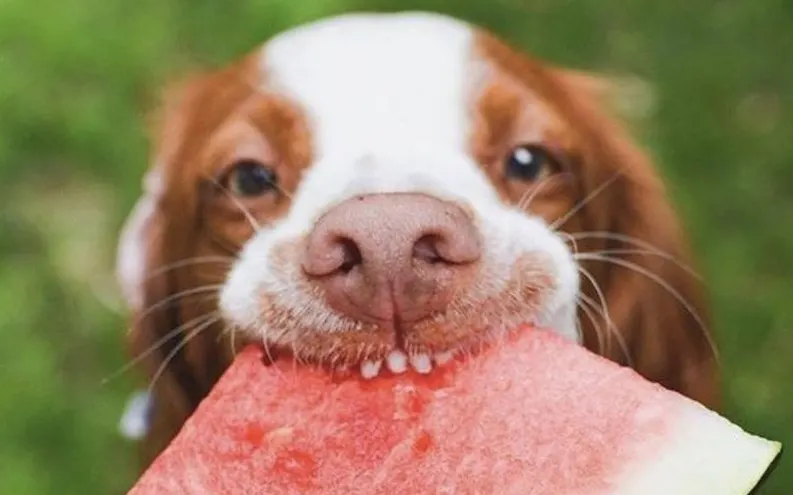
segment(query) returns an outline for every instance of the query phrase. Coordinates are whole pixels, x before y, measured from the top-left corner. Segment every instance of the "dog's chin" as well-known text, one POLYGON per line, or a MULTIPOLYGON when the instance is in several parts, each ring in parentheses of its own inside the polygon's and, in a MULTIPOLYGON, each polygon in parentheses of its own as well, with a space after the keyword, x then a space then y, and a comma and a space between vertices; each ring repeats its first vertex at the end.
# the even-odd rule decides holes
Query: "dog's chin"
POLYGON ((269 307, 268 314, 277 316, 272 320, 285 323, 278 328, 265 324, 242 330, 245 342, 262 345, 267 361, 291 360, 296 363, 323 368, 336 373, 358 373, 365 378, 372 378, 382 373, 400 373, 412 370, 424 375, 453 361, 469 359, 490 346, 504 341, 513 333, 525 327, 540 327, 577 339, 573 310, 565 306, 553 311, 541 305, 536 291, 527 290, 518 298, 515 292, 485 301, 457 300, 445 311, 415 322, 395 324, 391 321, 376 323, 352 321, 344 317, 324 318, 320 315, 309 316, 286 308, 269 307), (324 320, 344 321, 342 325, 330 327, 304 323, 324 320))
POLYGON ((546 246, 515 256, 515 262, 500 264, 490 260, 480 266, 480 271, 462 287, 442 311, 415 321, 362 321, 333 309, 321 288, 303 276, 295 263, 282 258, 278 264, 269 264, 268 277, 253 277, 250 273, 260 273, 263 268, 255 266, 243 257, 242 264, 235 267, 221 292, 219 310, 238 340, 262 345, 270 359, 289 358, 296 362, 322 366, 331 370, 357 370, 365 377, 377 376, 381 370, 398 373, 412 369, 420 373, 428 373, 456 357, 469 356, 508 336, 511 331, 526 325, 546 328, 578 341, 575 306, 578 283, 577 271, 564 245, 548 242, 546 246))
POLYGON ((521 326, 453 328, 445 325, 430 328, 434 325, 428 321, 409 328, 399 329, 384 325, 376 325, 356 331, 330 332, 305 328, 298 329, 279 341, 262 338, 259 343, 265 348, 265 356, 269 361, 292 360, 299 364, 320 367, 335 373, 358 373, 365 378, 372 378, 382 372, 399 374, 411 370, 421 374, 426 374, 453 361, 472 357, 491 345, 499 342, 521 326))

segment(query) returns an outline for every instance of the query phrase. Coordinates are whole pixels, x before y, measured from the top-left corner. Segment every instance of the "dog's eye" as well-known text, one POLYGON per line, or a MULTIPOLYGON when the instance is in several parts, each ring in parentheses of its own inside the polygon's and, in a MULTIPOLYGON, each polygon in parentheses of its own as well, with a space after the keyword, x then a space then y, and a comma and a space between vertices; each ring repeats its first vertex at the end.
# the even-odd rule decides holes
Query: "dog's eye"
POLYGON ((274 171, 262 164, 254 160, 245 159, 237 162, 233 167, 226 179, 226 186, 234 195, 244 197, 249 197, 261 195, 276 190, 277 182, 277 177, 274 171))
POLYGON ((558 169, 558 165, 555 159, 549 151, 541 146, 529 144, 518 146, 512 149, 505 162, 505 174, 509 178, 525 181, 535 181, 544 177, 558 169))

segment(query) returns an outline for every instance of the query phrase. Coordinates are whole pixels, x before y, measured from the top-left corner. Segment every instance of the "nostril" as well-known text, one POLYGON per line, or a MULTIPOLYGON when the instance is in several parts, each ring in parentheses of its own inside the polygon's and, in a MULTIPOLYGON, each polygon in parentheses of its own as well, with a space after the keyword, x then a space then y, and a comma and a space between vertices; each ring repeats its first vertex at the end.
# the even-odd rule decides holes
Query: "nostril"
POLYGON ((336 240, 343 253, 343 260, 338 269, 339 273, 346 274, 353 270, 358 265, 362 264, 363 260, 361 252, 357 244, 352 239, 343 237, 336 240))
POLYGON ((413 258, 432 264, 441 263, 446 261, 438 250, 438 245, 441 241, 438 235, 432 234, 421 236, 414 244, 412 254, 413 258))
POLYGON ((302 266, 306 275, 313 277, 324 277, 336 274, 347 274, 363 262, 363 256, 357 243, 351 237, 319 231, 309 238, 302 266))
POLYGON ((479 238, 472 225, 465 222, 456 222, 446 227, 440 227, 422 235, 414 244, 412 250, 413 258, 431 264, 464 265, 476 262, 481 257, 481 248, 479 238))

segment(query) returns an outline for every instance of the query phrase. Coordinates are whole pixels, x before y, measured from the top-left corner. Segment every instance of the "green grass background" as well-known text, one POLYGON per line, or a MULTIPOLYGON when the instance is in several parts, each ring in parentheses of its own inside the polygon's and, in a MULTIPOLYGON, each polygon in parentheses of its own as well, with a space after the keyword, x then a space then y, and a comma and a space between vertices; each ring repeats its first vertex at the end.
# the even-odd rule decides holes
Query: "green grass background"
MULTIPOLYGON (((793 3, 789 0, 577 0, 471 0, 418 2, 335 0, 240 0, 233 2, 198 0, 140 0, 133 2, 101 0, 0 0, 0 367, 0 494, 122 494, 132 481, 132 445, 118 437, 115 426, 136 378, 128 373, 103 386, 102 380, 125 363, 121 342, 126 322, 112 275, 114 244, 123 217, 135 200, 148 152, 144 117, 164 79, 197 64, 214 65, 230 60, 284 27, 348 9, 432 8, 478 22, 538 55, 574 67, 638 76, 654 85, 657 101, 656 113, 640 122, 636 132, 658 158, 690 231, 712 291, 717 338, 721 346, 729 417, 754 432, 793 444, 793 92, 793 3)), ((793 460, 786 458, 762 494, 793 494, 793 460)))

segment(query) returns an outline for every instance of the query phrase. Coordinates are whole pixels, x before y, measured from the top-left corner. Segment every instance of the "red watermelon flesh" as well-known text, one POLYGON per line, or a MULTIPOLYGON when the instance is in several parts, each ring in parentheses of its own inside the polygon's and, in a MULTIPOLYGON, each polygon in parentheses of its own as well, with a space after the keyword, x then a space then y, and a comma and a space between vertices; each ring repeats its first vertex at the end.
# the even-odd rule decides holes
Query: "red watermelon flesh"
POLYGON ((549 332, 526 329, 512 339, 462 363, 456 362, 426 374, 381 375, 373 380, 334 377, 324 371, 282 362, 265 367, 259 348, 247 348, 239 357, 165 452, 149 468, 130 493, 135 495, 154 494, 551 494, 724 495, 749 493, 780 451, 780 444, 750 434, 691 400, 647 381, 631 370, 623 368, 549 332))

